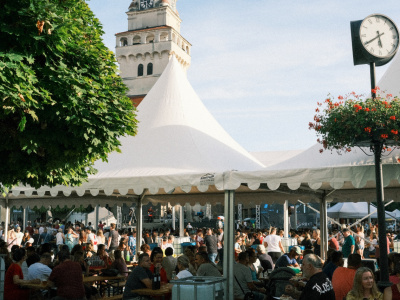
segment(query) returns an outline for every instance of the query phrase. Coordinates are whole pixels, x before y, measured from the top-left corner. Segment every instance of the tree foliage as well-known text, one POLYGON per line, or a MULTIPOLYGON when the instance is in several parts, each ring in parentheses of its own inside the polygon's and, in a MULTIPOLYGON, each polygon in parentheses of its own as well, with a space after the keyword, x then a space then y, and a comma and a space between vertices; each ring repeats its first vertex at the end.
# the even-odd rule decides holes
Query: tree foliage
POLYGON ((119 144, 118 137, 128 134, 133 136, 136 132, 135 111, 129 99, 125 96, 126 88, 117 72, 115 56, 103 43, 101 37, 103 33, 101 25, 84 0, 0 0, 0 135, 2 140, 0 144, 0 181, 6 188, 19 183, 30 185, 37 188, 43 185, 71 184, 76 185, 85 180, 89 174, 94 172, 92 165, 98 159, 107 160, 107 154, 118 149, 119 144))

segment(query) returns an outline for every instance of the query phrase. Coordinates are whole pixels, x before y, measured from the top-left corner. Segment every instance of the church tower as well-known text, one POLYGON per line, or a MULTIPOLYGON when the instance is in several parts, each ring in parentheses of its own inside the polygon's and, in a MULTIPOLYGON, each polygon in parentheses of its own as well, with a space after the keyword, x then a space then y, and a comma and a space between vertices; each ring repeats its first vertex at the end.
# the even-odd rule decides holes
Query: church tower
POLYGON ((139 105, 142 100, 150 90, 162 73, 169 61, 171 55, 175 55, 186 71, 190 65, 191 59, 190 55, 191 45, 188 41, 181 36, 180 31, 181 20, 176 7, 176 0, 133 0, 130 5, 127 13, 128 17, 128 31, 122 32, 116 34, 116 56, 120 66, 120 74, 124 82, 129 89, 128 95, 136 106, 139 105))

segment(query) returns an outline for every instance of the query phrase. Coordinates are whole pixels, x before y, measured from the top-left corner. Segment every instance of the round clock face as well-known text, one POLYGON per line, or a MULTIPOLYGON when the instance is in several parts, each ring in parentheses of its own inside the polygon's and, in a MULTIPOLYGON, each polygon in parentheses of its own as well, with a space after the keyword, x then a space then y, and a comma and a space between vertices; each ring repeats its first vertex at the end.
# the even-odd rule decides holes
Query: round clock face
POLYGON ((140 9, 145 9, 153 7, 153 0, 140 0, 140 9))
POLYGON ((399 44, 399 34, 396 25, 387 17, 383 15, 375 14, 365 18, 361 24, 360 29, 360 37, 363 47, 372 55, 378 57, 384 57, 389 56, 395 52, 399 44))

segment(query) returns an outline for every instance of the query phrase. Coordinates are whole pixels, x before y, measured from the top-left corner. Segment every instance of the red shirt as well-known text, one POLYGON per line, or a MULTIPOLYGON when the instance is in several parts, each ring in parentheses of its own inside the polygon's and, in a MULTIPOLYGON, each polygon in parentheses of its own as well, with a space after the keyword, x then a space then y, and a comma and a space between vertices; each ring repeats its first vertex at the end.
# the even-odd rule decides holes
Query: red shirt
POLYGON ((14 263, 12 264, 11 264, 7 271, 5 276, 4 291, 4 300, 13 300, 17 299, 20 300, 28 300, 29 298, 29 293, 30 295, 29 289, 21 289, 18 285, 14 284, 13 279, 14 275, 18 275, 20 279, 23 279, 23 275, 21 267, 18 264, 14 263))
MULTIPOLYGON (((161 282, 166 283, 168 283, 167 275, 165 269, 162 267, 161 266, 160 272, 161 282)), ((154 276, 155 268, 154 264, 153 263, 150 268, 150 270, 153 274, 154 276)))
POLYGON ((328 244, 328 248, 330 249, 334 249, 335 251, 339 251, 339 244, 336 238, 334 237, 333 237, 329 240, 328 244))
POLYGON ((50 275, 49 280, 50 281, 54 282, 57 288, 57 296, 67 298, 81 298, 85 297, 85 292, 83 284, 83 280, 82 271, 81 265, 77 262, 67 260, 63 262, 59 265, 55 267, 50 275))

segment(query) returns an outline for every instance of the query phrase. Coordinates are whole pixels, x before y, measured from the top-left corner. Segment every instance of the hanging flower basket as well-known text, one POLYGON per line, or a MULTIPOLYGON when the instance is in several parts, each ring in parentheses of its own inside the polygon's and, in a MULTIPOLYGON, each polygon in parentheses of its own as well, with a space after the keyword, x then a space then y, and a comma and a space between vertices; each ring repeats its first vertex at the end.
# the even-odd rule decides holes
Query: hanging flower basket
MULTIPOLYGON (((317 131, 318 141, 324 147, 320 150, 321 154, 326 149, 331 150, 335 149, 341 151, 346 151, 350 152, 353 146, 369 147, 375 142, 380 140, 385 150, 391 151, 390 147, 400 145, 400 99, 389 94, 383 96, 378 94, 376 98, 367 98, 357 95, 353 92, 345 96, 339 96, 336 101, 331 95, 322 103, 318 103, 317 113, 314 117, 314 122, 309 122, 309 129, 317 131)), ((372 90, 375 93, 380 89, 372 90)))

